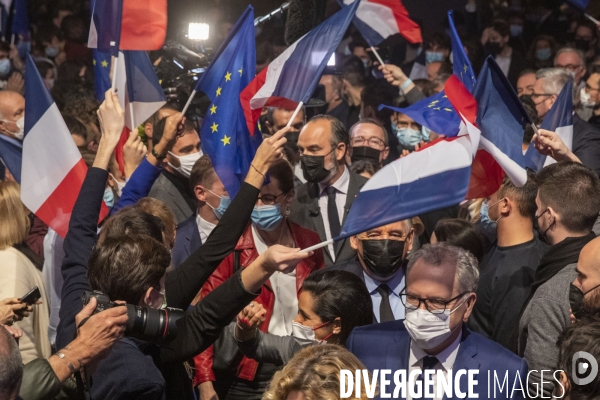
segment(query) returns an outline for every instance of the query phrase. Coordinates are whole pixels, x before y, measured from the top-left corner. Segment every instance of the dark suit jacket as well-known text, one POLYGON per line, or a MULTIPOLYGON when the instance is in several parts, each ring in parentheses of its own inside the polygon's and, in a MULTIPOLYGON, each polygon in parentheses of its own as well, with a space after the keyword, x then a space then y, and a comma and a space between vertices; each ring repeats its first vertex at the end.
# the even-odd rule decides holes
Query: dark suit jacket
POLYGON ((574 114, 573 119, 573 135, 572 152, 581 160, 582 164, 594 170, 600 176, 600 130, 597 128, 581 119, 577 114, 574 114))
POLYGON ((193 253, 202 245, 197 223, 196 222, 196 216, 195 214, 177 226, 177 231, 175 243, 172 252, 172 265, 175 269, 180 265, 193 253))
POLYGON ((508 80, 514 88, 516 88, 516 84, 520 73, 527 68, 527 63, 525 58, 523 54, 518 51, 517 49, 513 48, 512 56, 511 57, 511 61, 507 77, 508 80))
MULTIPOLYGON (((453 368, 453 373, 460 369, 470 369, 479 371, 475 378, 478 382, 472 390, 482 399, 488 398, 488 371, 490 371, 490 391, 494 394, 494 371, 498 377, 499 383, 503 381, 505 374, 508 373, 508 385, 504 384, 504 391, 500 392, 498 386, 495 398, 510 398, 512 388, 518 373, 521 379, 522 387, 526 390, 526 381, 528 369, 525 361, 500 345, 478 334, 463 328, 461 341, 453 368)), ((411 339, 401 320, 365 326, 355 328, 351 333, 346 343, 347 349, 357 356, 370 372, 377 369, 392 369, 392 374, 397 370, 405 370, 408 378, 411 339)), ((462 376, 460 380, 461 391, 466 393, 468 389, 466 376, 462 376)), ((526 399, 525 394, 521 391, 515 390, 512 399, 526 399)), ((392 379, 386 393, 393 393, 395 386, 392 379)), ((515 388, 519 388, 518 379, 515 388)), ((447 397, 448 400, 455 397, 447 397)))
MULTIPOLYGON (((306 228, 317 232, 322 241, 327 240, 323 220, 318 203, 319 195, 319 188, 318 184, 308 182, 296 188, 295 198, 292 204, 290 218, 294 222, 306 228)), ((350 176, 346 202, 344 209, 342 226, 345 221, 352 204, 361 187, 366 183, 367 179, 359 175, 349 171, 350 176)), ((349 239, 345 239, 338 243, 337 242, 335 262, 339 263, 348 260, 355 256, 355 251, 351 248, 349 239)), ((325 247, 323 252, 326 266, 331 266, 334 262, 327 246, 325 247)))
POLYGON ((194 214, 197 201, 188 187, 183 178, 167 171, 163 170, 159 177, 155 181, 148 195, 150 197, 157 199, 165 203, 173 213, 177 224, 180 224, 194 214))

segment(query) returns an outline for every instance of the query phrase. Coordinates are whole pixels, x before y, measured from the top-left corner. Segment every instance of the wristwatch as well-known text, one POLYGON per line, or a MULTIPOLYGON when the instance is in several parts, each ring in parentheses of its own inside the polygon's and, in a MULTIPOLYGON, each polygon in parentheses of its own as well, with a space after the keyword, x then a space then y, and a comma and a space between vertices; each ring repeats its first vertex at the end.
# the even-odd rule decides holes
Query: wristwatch
POLYGON ((166 154, 160 154, 156 152, 154 148, 153 148, 151 152, 152 155, 158 160, 162 160, 166 158, 166 154))

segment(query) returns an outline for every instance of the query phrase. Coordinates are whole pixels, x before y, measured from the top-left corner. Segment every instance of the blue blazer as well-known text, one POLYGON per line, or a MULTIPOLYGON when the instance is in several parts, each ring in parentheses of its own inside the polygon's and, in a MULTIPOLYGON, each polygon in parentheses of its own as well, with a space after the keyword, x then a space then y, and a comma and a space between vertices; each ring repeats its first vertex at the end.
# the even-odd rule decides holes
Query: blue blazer
POLYGON ((177 226, 175 242, 172 252, 172 264, 175 269, 180 265, 194 252, 202 245, 197 223, 196 222, 196 214, 195 214, 177 226))
MULTIPOLYGON (((526 399, 525 395, 528 367, 524 360, 495 342, 469 330, 464 326, 460 345, 453 368, 453 372, 461 369, 472 369, 479 370, 479 374, 474 377, 479 382, 472 390, 479 395, 478 399, 488 399, 488 371, 490 371, 490 398, 503 399, 526 399), (500 393, 500 388, 496 385, 496 394, 494 398, 494 370, 501 385, 508 371, 508 384, 504 384, 504 390, 500 393), (522 387, 524 391, 514 390, 514 396, 510 397, 514 381, 520 377, 522 385, 517 380, 516 389, 522 387)), ((348 350, 355 354, 370 372, 376 369, 392 369, 392 374, 397 370, 406 370, 408 380, 410 345, 411 340, 402 320, 358 327, 352 331, 346 343, 348 350)), ((460 386, 462 393, 468 393, 467 376, 461 376, 460 386)), ((386 393, 393 393, 395 387, 393 377, 386 389, 386 393)), ((456 397, 443 397, 449 400, 456 397)))

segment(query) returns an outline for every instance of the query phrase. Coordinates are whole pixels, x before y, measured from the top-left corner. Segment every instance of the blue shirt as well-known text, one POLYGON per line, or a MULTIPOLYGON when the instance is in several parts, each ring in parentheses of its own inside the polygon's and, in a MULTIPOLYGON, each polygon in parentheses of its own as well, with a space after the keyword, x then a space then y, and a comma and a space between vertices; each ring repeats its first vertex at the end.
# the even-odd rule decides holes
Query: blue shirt
POLYGON ((391 309, 396 320, 403 319, 405 318, 405 308, 400 298, 399 294, 405 285, 405 276, 401 267, 396 275, 390 280, 386 282, 382 282, 375 280, 363 271, 364 278, 366 286, 371 296, 375 318, 379 321, 380 319, 380 312, 381 296, 376 289, 383 283, 387 284, 391 291, 389 298, 391 309))

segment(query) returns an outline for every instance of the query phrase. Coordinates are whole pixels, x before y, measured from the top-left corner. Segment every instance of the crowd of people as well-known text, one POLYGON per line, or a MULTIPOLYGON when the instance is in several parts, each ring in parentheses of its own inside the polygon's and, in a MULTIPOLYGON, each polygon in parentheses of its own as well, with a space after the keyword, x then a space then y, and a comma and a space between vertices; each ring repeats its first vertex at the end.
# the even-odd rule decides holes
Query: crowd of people
MULTIPOLYGON (((416 387, 422 395, 426 373, 450 374, 452 370, 479 370, 479 383, 474 393, 486 399, 497 375, 510 383, 496 398, 600 399, 600 376, 581 383, 581 365, 593 365, 589 358, 572 365, 582 351, 600 363, 600 180, 600 26, 565 4, 548 0, 470 1, 454 12, 456 28, 477 75, 486 56, 492 56, 539 127, 568 81, 573 81, 573 135, 569 145, 555 132, 527 128, 523 134, 522 153, 532 146, 551 161, 537 173, 530 170, 522 187, 505 177, 494 194, 380 226, 312 251, 301 250, 339 236, 354 199, 368 180, 386 165, 446 136, 423 126, 402 112, 378 107, 382 104, 402 109, 441 91, 452 73, 452 55, 447 23, 436 31, 423 31, 423 43, 411 44, 398 35, 379 47, 387 62, 379 66, 368 43, 351 26, 336 52, 336 64, 320 77, 320 99, 299 111, 265 106, 260 120, 263 138, 238 193, 232 199, 202 147, 199 120, 184 117, 177 103, 168 103, 128 136, 121 166, 114 155, 126 121, 116 93, 107 90, 102 104, 95 99, 92 54, 86 45, 89 10, 77 1, 31 2, 32 37, 0 43, 0 135, 22 142, 24 134, 24 56, 29 50, 88 168, 64 239, 28 210, 20 200, 20 186, 0 158, 0 400, 72 398, 115 399, 287 400, 340 398, 341 370, 402 370, 419 373, 416 387), (37 286, 37 296, 24 296, 37 286)), ((285 49, 282 30, 274 20, 257 29, 257 73, 285 49)), ((211 12, 219 31, 226 31, 232 22, 215 5, 211 12)), ((456 384, 466 392, 466 376, 456 384)))

